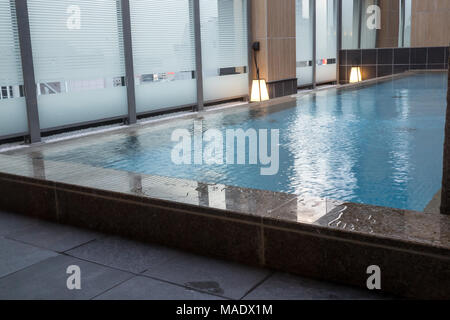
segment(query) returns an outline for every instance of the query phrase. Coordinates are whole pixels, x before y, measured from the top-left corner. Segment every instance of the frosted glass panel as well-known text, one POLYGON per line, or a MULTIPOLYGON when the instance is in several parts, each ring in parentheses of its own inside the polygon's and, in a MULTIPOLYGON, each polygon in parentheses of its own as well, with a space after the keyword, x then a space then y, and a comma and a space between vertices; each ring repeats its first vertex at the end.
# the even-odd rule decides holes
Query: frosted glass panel
POLYGON ((14 1, 4 0, 0 0, 0 136, 6 136, 28 132, 25 98, 23 96, 23 84, 19 41, 18 36, 15 6, 14 1))
POLYGON ((166 108, 196 103, 195 54, 195 46, 192 1, 186 0, 130 0, 134 63, 134 68, 136 80, 136 94, 137 112, 146 112, 166 108))
POLYGON ((360 9, 360 0, 342 0, 342 49, 357 49, 359 46, 359 31, 360 9))
POLYGON ((298 85, 300 86, 312 84, 313 78, 313 69, 312 65, 313 55, 313 26, 314 0, 296 0, 296 30, 297 72, 298 85))
POLYGON ((399 14, 399 42, 398 47, 410 47, 411 39, 411 23, 412 5, 411 0, 399 0, 400 11, 399 14))
POLYGON ((127 99, 126 95, 121 13, 120 1, 112 0, 93 1, 89 0, 72 1, 68 0, 28 0, 33 54, 38 92, 39 115, 42 129, 53 128, 78 123, 123 116, 127 115, 127 99))
POLYGON ((200 0, 201 25, 202 39, 202 61, 204 81, 204 95, 205 101, 248 95, 248 49, 247 26, 247 4, 246 0, 200 0))
POLYGON ((363 17, 361 25, 361 49, 367 49, 376 48, 377 33, 378 29, 370 29, 367 25, 367 15, 365 13, 370 6, 375 5, 376 5, 378 1, 376 0, 364 0, 363 3, 364 3, 363 8, 363 17))
POLYGON ((316 36, 317 50, 317 83, 320 83, 336 81, 336 60, 337 56, 336 47, 337 37, 336 24, 337 0, 316 0, 317 2, 316 16, 317 22, 317 32, 316 36))
POLYGON ((369 0, 342 0, 342 49, 367 49, 397 46, 400 47, 409 47, 411 35, 411 10, 412 0, 393 0, 389 1, 369 0), (373 6, 378 6, 380 10, 378 18, 380 23, 389 16, 389 26, 394 29, 387 33, 380 29, 375 28, 377 20, 373 20, 377 15, 377 11, 375 11, 373 6), (398 22, 398 42, 393 43, 391 37, 391 33, 395 31, 395 37, 397 37, 396 25, 398 22), (390 6, 395 6, 395 10, 390 6), (398 15, 394 13, 398 11, 398 15))
POLYGON ((342 5, 342 49, 356 49, 360 48, 365 49, 376 47, 377 29, 369 29, 367 25, 367 20, 369 16, 367 13, 367 9, 371 6, 377 4, 377 0, 343 0, 342 5))
POLYGON ((412 9, 412 1, 410 0, 405 0, 405 16, 404 35, 404 42, 403 46, 406 47, 410 47, 411 45, 411 29, 412 9))

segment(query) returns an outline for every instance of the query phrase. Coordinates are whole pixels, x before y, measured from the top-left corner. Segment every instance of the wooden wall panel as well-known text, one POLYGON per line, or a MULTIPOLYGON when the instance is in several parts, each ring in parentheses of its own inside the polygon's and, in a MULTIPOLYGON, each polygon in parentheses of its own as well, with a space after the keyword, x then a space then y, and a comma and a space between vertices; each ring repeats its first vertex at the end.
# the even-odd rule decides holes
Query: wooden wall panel
POLYGON ((412 7, 412 19, 411 42, 411 47, 442 46, 448 46, 450 42, 450 0, 413 0, 412 7))
POLYGON ((252 30, 254 39, 263 39, 267 38, 267 0, 249 0, 253 2, 252 3, 252 30))
POLYGON ((261 42, 261 50, 258 55, 261 77, 270 82, 296 78, 296 51, 295 38, 296 34, 295 21, 295 0, 252 0, 252 14, 253 40, 261 42))
POLYGON ((296 6, 295 0, 268 0, 267 4, 268 24, 268 38, 279 38, 296 37, 296 27, 295 4, 296 6))
MULTIPOLYGON (((267 0, 248 0, 252 2, 252 37, 253 41, 259 41, 261 46, 261 50, 258 54, 258 62, 260 70, 260 75, 262 79, 268 79, 268 52, 267 29, 267 0)), ((256 69, 254 59, 252 59, 253 67, 253 79, 256 79, 256 69)))
POLYGON ((269 55, 268 64, 269 76, 268 81, 278 81, 280 80, 296 78, 296 38, 272 38, 268 40, 268 51, 269 55))
POLYGON ((378 34, 377 41, 377 48, 387 48, 398 47, 399 31, 399 4, 398 0, 380 0, 379 4, 381 9, 381 25, 382 27, 378 34))

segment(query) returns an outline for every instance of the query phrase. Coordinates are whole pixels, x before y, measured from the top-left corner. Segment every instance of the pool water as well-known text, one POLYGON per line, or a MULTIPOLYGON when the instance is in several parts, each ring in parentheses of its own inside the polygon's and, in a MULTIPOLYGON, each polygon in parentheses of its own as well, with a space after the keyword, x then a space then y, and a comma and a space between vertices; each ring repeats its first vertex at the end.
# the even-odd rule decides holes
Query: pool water
POLYGON ((184 119, 138 131, 118 138, 101 139, 97 142, 60 151, 48 151, 44 153, 45 159, 79 163, 140 173, 182 178, 207 183, 214 183, 298 194, 368 204, 422 211, 441 187, 447 79, 445 72, 414 75, 351 90, 327 90, 301 97, 292 105, 256 109, 242 108, 206 114, 202 120, 184 119), (171 152, 176 143, 171 141, 171 135, 174 129, 183 128, 194 131, 194 121, 202 121, 204 130, 215 128, 224 131, 228 129, 280 129, 280 166, 278 174, 273 176, 261 176, 259 165, 176 165, 171 160, 171 152))

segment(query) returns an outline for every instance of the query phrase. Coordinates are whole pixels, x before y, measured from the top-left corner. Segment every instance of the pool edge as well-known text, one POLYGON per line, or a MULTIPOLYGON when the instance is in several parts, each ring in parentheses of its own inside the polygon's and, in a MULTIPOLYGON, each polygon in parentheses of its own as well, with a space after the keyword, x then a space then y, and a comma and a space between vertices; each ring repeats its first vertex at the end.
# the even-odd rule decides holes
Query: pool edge
MULTIPOLYGON (((450 230, 450 217, 438 215, 428 215, 386 208, 344 203, 325 210, 320 224, 298 223, 298 218, 317 203, 303 205, 303 200, 296 197, 282 199, 279 206, 270 210, 270 215, 266 215, 262 206, 257 207, 259 211, 252 215, 241 210, 229 210, 149 197, 144 194, 123 193, 113 189, 107 190, 95 185, 70 183, 70 176, 52 179, 45 176, 58 172, 85 169, 77 165, 60 163, 25 157, 0 156, 0 209, 44 219, 176 248, 203 255, 218 257, 237 262, 365 288, 368 276, 367 267, 378 264, 382 271, 382 290, 404 297, 450 299, 450 245, 448 241, 450 230), (356 225, 356 217, 375 217, 381 229, 374 234, 366 224, 356 225), (428 232, 429 239, 418 241, 428 232), (393 236, 397 230, 400 236, 393 236), (343 206, 346 211, 341 215, 343 206)), ((114 181, 114 171, 98 168, 91 169, 102 172, 114 181)), ((250 197, 262 197, 252 190, 241 188, 250 197)), ((117 171, 117 187, 123 187, 120 179, 125 173, 117 171)), ((270 193, 283 198, 285 194, 270 193)), ((252 200, 245 198, 242 203, 252 200)))

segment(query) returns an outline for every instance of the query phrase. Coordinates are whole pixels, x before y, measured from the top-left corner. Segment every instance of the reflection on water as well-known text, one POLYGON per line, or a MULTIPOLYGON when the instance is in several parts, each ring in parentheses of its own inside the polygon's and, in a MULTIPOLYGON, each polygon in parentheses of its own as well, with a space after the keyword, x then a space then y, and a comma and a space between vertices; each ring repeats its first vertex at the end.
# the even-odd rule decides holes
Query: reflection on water
MULTIPOLYGON (((446 89, 447 85, 445 73, 418 75, 355 90, 335 91, 325 91, 299 98, 296 107, 288 104, 277 107, 207 114, 200 120, 183 120, 148 129, 138 130, 136 134, 98 139, 97 143, 58 150, 44 152, 45 159, 79 163, 140 173, 175 177, 199 181, 205 183, 214 183, 298 194, 304 196, 310 196, 414 210, 422 210, 440 188, 441 179, 446 89), (193 133, 195 121, 201 121, 204 131, 213 128, 222 130, 231 129, 280 129, 280 170, 277 176, 261 176, 259 166, 243 165, 191 165, 177 166, 171 162, 171 151, 174 144, 170 140, 172 130, 183 127, 193 133)), ((219 190, 209 190, 211 203, 223 203, 223 193, 219 190)))

